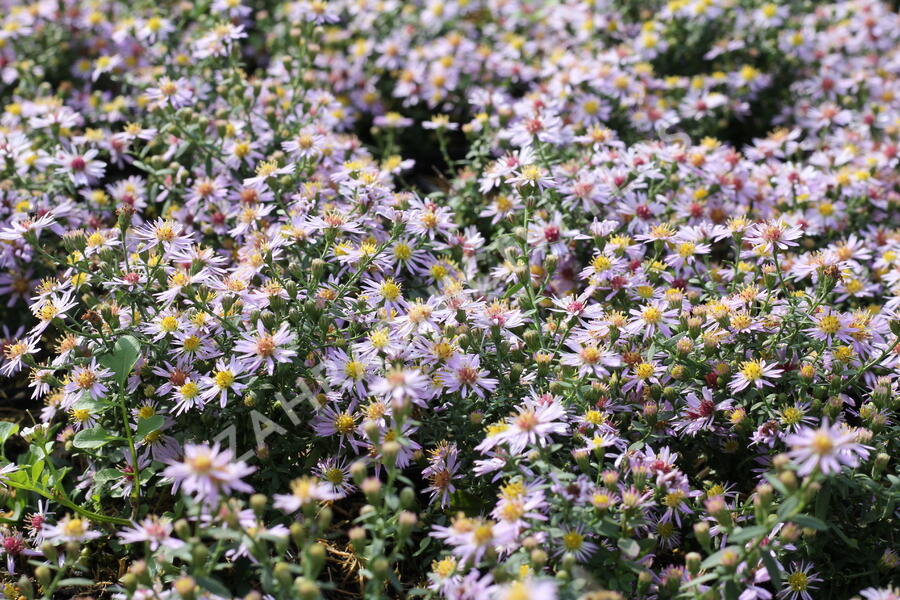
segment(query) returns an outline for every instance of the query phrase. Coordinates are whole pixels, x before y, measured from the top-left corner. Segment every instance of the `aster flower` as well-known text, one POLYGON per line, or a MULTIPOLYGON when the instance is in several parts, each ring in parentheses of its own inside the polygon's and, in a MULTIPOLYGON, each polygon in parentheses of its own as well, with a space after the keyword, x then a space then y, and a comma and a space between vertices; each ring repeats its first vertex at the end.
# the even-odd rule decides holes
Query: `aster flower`
POLYGON ((77 302, 73 299, 73 291, 67 291, 57 295, 52 295, 42 299, 31 306, 32 312, 39 322, 31 328, 30 332, 32 339, 42 334, 54 319, 62 319, 67 316, 67 312, 71 309, 77 306, 77 302))
POLYGON ((228 401, 229 394, 240 394, 248 385, 238 380, 248 376, 242 362, 233 356, 228 363, 218 360, 213 371, 208 375, 202 378, 201 383, 204 390, 199 397, 206 403, 218 397, 220 406, 224 408, 228 401))
POLYGON ((556 554, 560 555, 568 553, 573 555, 577 561, 584 562, 588 560, 592 554, 598 550, 599 546, 589 540, 583 526, 579 524, 575 527, 563 530, 560 535, 557 541, 558 546, 556 554))
POLYGON ((258 164, 256 170, 256 176, 244 179, 243 186, 259 190, 263 190, 269 187, 269 180, 281 175, 287 175, 293 173, 295 169, 295 164, 289 164, 279 168, 276 161, 265 161, 258 164))
POLYGON ((491 600, 556 600, 557 596, 557 585, 554 581, 547 579, 528 578, 524 580, 495 586, 491 588, 491 600))
POLYGON ((579 376, 592 375, 599 377, 606 377, 611 374, 607 367, 616 367, 621 365, 621 361, 618 355, 607 349, 592 343, 586 343, 573 339, 566 342, 567 347, 574 352, 562 354, 561 364, 577 367, 579 376))
POLYGON ((391 400, 402 402, 409 401, 422 407, 426 406, 426 401, 429 378, 418 369, 390 369, 385 374, 374 381, 370 388, 370 393, 391 400))
POLYGON ((778 599, 788 598, 790 600, 812 600, 813 598, 809 591, 818 589, 816 583, 823 582, 817 573, 811 571, 813 564, 804 561, 799 563, 793 563, 790 569, 786 570, 782 588, 778 593, 778 599))
POLYGON ((148 543, 151 550, 155 551, 162 546, 173 549, 184 547, 184 542, 172 537, 173 527, 170 519, 164 517, 160 518, 154 515, 150 515, 138 523, 134 523, 133 527, 125 528, 118 534, 123 544, 148 543))
POLYGON ((194 496, 200 501, 210 505, 216 505, 222 494, 228 495, 234 492, 253 493, 253 488, 241 480, 257 470, 243 462, 234 460, 231 450, 220 450, 218 443, 211 447, 205 444, 186 444, 184 448, 184 458, 179 461, 170 461, 162 474, 173 482, 173 491, 181 489, 186 493, 194 496))
POLYGON ((758 389, 761 389, 766 386, 770 387, 774 385, 769 379, 780 377, 783 371, 770 364, 767 364, 765 360, 749 360, 741 363, 738 371, 733 378, 729 385, 732 392, 738 392, 743 390, 752 385, 758 389))
POLYGON ((829 425, 828 419, 824 419, 818 429, 804 428, 797 432, 786 437, 785 442, 791 448, 789 455, 794 462, 798 464, 798 474, 805 477, 817 469, 826 475, 840 472, 843 466, 856 467, 869 456, 869 448, 857 441, 857 432, 840 423, 829 425))
POLYGON ((45 540, 55 545, 60 545, 69 542, 74 542, 83 543, 101 537, 101 532, 91 529, 91 522, 81 517, 75 517, 67 515, 54 525, 46 526, 43 530, 43 536, 45 540))
POLYGON ((162 107, 167 105, 175 109, 190 105, 193 99, 193 90, 188 81, 183 77, 174 80, 168 77, 161 77, 155 87, 147 88, 146 97, 156 105, 162 107))
POLYGON ((452 357, 447 363, 446 367, 440 371, 440 382, 447 392, 459 392, 463 397, 467 397, 469 393, 473 393, 480 398, 485 398, 485 392, 491 392, 498 386, 498 380, 490 377, 488 371, 480 368, 480 357, 476 355, 467 355, 459 354, 452 357))
POLYGON ((313 471, 313 474, 320 480, 323 485, 330 486, 330 496, 336 500, 343 498, 352 493, 356 490, 356 486, 351 483, 351 476, 348 464, 345 459, 334 457, 330 457, 319 461, 313 471))
POLYGON ((306 506, 317 504, 322 501, 335 499, 340 495, 340 491, 336 492, 332 486, 312 477, 302 477, 293 480, 290 485, 292 494, 275 494, 274 499, 274 507, 286 513, 292 513, 306 506))
POLYGON ((507 444, 512 454, 519 454, 527 447, 532 446, 543 447, 549 444, 553 434, 561 435, 567 433, 569 428, 566 422, 566 412, 558 397, 547 394, 539 395, 533 392, 531 397, 517 408, 517 413, 508 418, 508 426, 500 435, 499 440, 507 444))
POLYGON ((257 324, 255 333, 244 333, 241 339, 235 344, 233 349, 238 355, 248 371, 253 372, 263 366, 269 375, 273 373, 277 363, 290 363, 296 352, 285 347, 295 344, 295 336, 289 332, 287 323, 283 323, 275 333, 268 333, 261 319, 257 324))
POLYGON ((20 533, 14 530, 9 530, 4 528, 0 528, 0 555, 5 555, 7 571, 9 575, 15 575, 16 559, 20 557, 28 557, 41 556, 41 552, 29 548, 27 543, 20 533))
POLYGON ((783 251, 797 244, 796 240, 802 237, 802 231, 800 227, 788 225, 784 220, 778 220, 765 223, 761 223, 750 228, 746 234, 746 240, 763 254, 767 254, 775 250, 783 251))
POLYGON ((3 357, 6 360, 0 369, 0 374, 8 377, 17 373, 23 369, 26 357, 37 352, 39 348, 36 339, 32 338, 15 340, 3 344, 3 357))
POLYGON ((429 465, 423 470, 422 475, 429 480, 430 485, 423 491, 431 492, 431 502, 438 501, 442 509, 448 504, 450 496, 456 489, 453 484, 453 479, 456 478, 459 467, 458 457, 459 453, 456 445, 443 442, 430 452, 429 465))
POLYGON ((99 153, 97 149, 92 148, 83 153, 76 151, 69 152, 65 151, 60 151, 55 161, 58 166, 57 173, 67 176, 73 184, 80 187, 89 185, 104 176, 106 165, 103 161, 94 160, 99 153))
POLYGON ((192 241, 192 233, 188 232, 182 224, 171 220, 159 219, 153 223, 145 225, 134 230, 132 235, 135 239, 145 242, 148 249, 161 245, 166 253, 184 252, 190 248, 192 241))

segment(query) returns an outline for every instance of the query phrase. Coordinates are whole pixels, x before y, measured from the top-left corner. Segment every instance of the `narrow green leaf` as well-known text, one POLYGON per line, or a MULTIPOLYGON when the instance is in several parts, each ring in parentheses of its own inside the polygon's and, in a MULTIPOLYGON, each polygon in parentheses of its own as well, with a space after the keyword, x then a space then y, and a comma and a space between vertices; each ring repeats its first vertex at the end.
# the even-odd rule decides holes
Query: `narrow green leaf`
POLYGON ((231 597, 231 593, 222 583, 215 579, 208 577, 196 577, 196 581, 199 586, 211 592, 216 595, 224 598, 231 597))
POLYGON ((771 552, 764 550, 761 553, 762 560, 770 578, 772 585, 777 589, 781 587, 781 574, 777 562, 771 552))
POLYGON ((828 524, 820 519, 807 515, 800 514, 793 517, 791 520, 801 527, 813 529, 819 531, 824 531, 830 528, 828 524))

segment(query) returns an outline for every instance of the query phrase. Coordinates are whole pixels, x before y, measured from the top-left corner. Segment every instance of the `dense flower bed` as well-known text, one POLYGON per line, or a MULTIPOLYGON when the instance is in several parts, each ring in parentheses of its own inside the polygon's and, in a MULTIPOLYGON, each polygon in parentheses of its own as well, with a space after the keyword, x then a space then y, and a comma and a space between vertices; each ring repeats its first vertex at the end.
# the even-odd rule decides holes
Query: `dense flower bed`
POLYGON ((900 19, 889 4, 688 0, 657 2, 500 0, 162 1, 0 0, 0 293, 3 329, 0 441, 0 576, 5 597, 230 598, 663 599, 897 598, 900 485, 897 462, 900 358, 900 19))

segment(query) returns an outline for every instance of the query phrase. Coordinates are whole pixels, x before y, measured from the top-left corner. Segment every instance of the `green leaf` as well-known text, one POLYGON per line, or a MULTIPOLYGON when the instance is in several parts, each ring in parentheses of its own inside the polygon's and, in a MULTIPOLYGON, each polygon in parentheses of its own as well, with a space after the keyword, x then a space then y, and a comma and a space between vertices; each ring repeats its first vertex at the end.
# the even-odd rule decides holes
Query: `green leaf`
POLYGON ((137 339, 130 335, 126 335, 119 338, 115 343, 112 353, 103 356, 98 360, 103 366, 113 371, 120 386, 124 386, 134 366, 137 362, 140 356, 140 346, 137 339))
POLYGON ((4 421, 0 421, 0 446, 5 443, 8 438, 15 434, 19 431, 19 425, 15 423, 4 421))
POLYGON ((726 600, 738 600, 740 591, 734 581, 730 580, 725 583, 725 596, 726 600))
POLYGON ((93 580, 84 578, 67 578, 62 580, 57 584, 61 587, 80 586, 93 586, 95 582, 93 580))
POLYGON ((824 531, 830 528, 828 524, 820 519, 807 515, 802 514, 793 516, 791 520, 801 527, 813 529, 819 531, 824 531))
POLYGON ((740 528, 729 537, 729 541, 736 543, 741 543, 757 537, 765 536, 769 532, 769 528, 765 526, 751 526, 753 527, 740 528))
POLYGON ((703 570, 709 569, 718 566, 720 563, 723 555, 727 549, 723 549, 714 553, 708 557, 701 563, 700 568, 703 570))
POLYGON ((632 559, 636 558, 640 552, 640 546, 636 540, 628 538, 620 538, 617 543, 620 550, 624 553, 627 558, 632 559))
POLYGON ((164 417, 161 415, 155 415, 151 417, 139 420, 137 429, 134 436, 136 440, 143 440, 146 436, 162 427, 165 421, 164 417))
POLYGON ((198 585, 216 595, 224 598, 231 597, 231 593, 222 583, 215 579, 208 577, 196 577, 196 581, 198 585))
POLYGON ((770 578, 771 582, 776 589, 781 588, 781 574, 777 562, 771 552, 764 550, 761 553, 762 560, 770 578))
POLYGON ((90 429, 82 430, 76 434, 73 440, 74 447, 84 449, 93 449, 98 448, 116 439, 115 437, 110 435, 102 426, 90 429))
POLYGON ((776 513, 780 520, 792 519, 791 514, 799 505, 800 501, 799 497, 795 495, 787 497, 776 513))
POLYGON ((101 484, 114 479, 117 479, 123 476, 123 474, 120 470, 113 468, 107 468, 101 470, 94 475, 93 479, 95 484, 101 484))

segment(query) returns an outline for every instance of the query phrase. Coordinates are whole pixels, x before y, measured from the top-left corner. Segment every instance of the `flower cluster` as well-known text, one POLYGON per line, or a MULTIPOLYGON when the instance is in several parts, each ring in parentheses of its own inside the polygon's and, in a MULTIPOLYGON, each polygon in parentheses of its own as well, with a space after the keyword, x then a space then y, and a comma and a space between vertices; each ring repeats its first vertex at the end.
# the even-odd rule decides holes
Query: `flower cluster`
POLYGON ((0 293, 3 321, 0 391, 17 418, 0 424, 0 578, 10 599, 93 593, 119 598, 260 599, 417 596, 458 600, 716 598, 809 600, 818 595, 896 598, 900 430, 900 17, 885 3, 857 0, 832 3, 690 0, 661 2, 482 0, 293 0, 129 3, 112 0, 0 2, 0 293))

